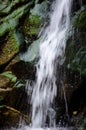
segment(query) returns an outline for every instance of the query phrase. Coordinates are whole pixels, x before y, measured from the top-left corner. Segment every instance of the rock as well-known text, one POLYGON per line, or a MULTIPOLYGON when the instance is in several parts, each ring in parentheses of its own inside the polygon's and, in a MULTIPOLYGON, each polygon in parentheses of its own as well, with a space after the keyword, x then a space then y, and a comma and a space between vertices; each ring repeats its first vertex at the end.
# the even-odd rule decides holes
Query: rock
POLYGON ((25 80, 21 80, 23 81, 16 79, 18 78, 14 75, 13 74, 12 72, 7 71, 1 74, 0 75, 0 104, 3 105, 7 105, 15 108, 23 112, 24 113, 26 113, 26 110, 29 104, 28 103, 28 98, 27 94, 25 90, 26 82, 25 80))
POLYGON ((28 52, 23 53, 25 54, 20 54, 21 61, 22 60, 26 62, 32 62, 33 63, 39 56, 39 49, 41 38, 37 40, 32 43, 29 47, 27 51, 28 52))
POLYGON ((37 37, 40 30, 41 26, 43 26, 44 22, 46 19, 48 15, 47 13, 48 7, 48 3, 45 1, 41 3, 35 3, 35 5, 30 11, 30 15, 28 16, 27 17, 24 24, 23 29, 23 31, 26 37, 28 43, 30 44, 35 40, 37 40, 37 37))
POLYGON ((30 62, 25 62, 25 61, 20 59, 19 56, 16 56, 8 65, 5 69, 4 72, 8 71, 9 72, 10 72, 14 75, 16 76, 18 82, 18 80, 23 80, 23 81, 29 78, 29 79, 33 80, 34 79, 35 71, 34 63, 30 62))
POLYGON ((15 74, 18 80, 24 80, 28 79, 28 78, 33 80, 34 78, 35 69, 33 65, 33 63, 25 63, 25 62, 20 60, 20 61, 11 66, 10 67, 11 70, 13 74, 15 74))
POLYGON ((12 60, 19 51, 19 45, 18 45, 14 35, 15 34, 11 35, 11 34, 8 36, 6 36, 6 39, 2 41, 4 43, 0 44, 0 71, 3 72, 3 69, 5 68, 5 64, 6 66, 10 61, 11 60, 12 60))
POLYGON ((4 105, 5 106, 0 106, 0 128, 5 127, 6 127, 10 128, 14 126, 14 127, 18 127, 19 125, 20 120, 22 119, 22 122, 23 120, 25 124, 28 124, 29 122, 29 117, 23 114, 19 111, 11 107, 4 105))
POLYGON ((30 2, 24 0, 20 1, 21 0, 8 1, 8 0, 6 1, 1 1, 0 4, 0 29, 1 27, 0 34, 0 72, 3 72, 5 68, 9 63, 15 56, 16 55, 18 54, 21 49, 20 49, 22 44, 24 44, 24 37, 22 33, 22 32, 18 26, 20 25, 18 24, 21 24, 23 20, 22 21, 23 17, 25 17, 27 12, 29 12, 30 7, 35 3, 33 2, 34 1, 30 2))
MULTIPOLYGON (((7 15, 11 12, 14 7, 15 10, 15 6, 16 8, 19 4, 20 5, 28 4, 28 1, 26 0, 20 0, 22 1, 18 0, 11 1, 7 0, 3 0, 5 1, 0 1, 0 15, 2 16, 3 15, 7 15)), ((33 4, 31 3, 33 2, 29 3, 29 4, 33 4)))
POLYGON ((7 88, 7 85, 8 87, 10 83, 10 79, 2 75, 0 75, 0 88, 7 88))
POLYGON ((26 114, 27 114, 27 107, 29 112, 29 107, 28 98, 27 94, 25 90, 25 84, 24 84, 20 82, 19 82, 15 84, 13 88, 8 88, 10 87, 4 88, 0 88, 0 105, 7 105, 21 111, 22 112, 26 114))
POLYGON ((0 102, 1 106, 4 102, 4 104, 10 104, 8 105, 13 106, 15 104, 16 100, 16 98, 12 99, 11 101, 10 96, 10 94, 13 98, 15 94, 12 94, 16 92, 12 92, 13 90, 12 88, 13 86, 12 80, 11 82, 10 79, 3 75, 0 75, 0 102), (13 100, 13 101, 12 102, 12 100, 13 100))
MULTIPOLYGON (((12 12, 12 13, 5 17, 0 20, 0 28, 1 28, 0 32, 0 36, 2 36, 7 32, 11 30, 16 30, 14 29, 18 26, 19 22, 19 18, 20 20, 29 10, 30 5, 31 7, 32 2, 31 4, 29 3, 26 4, 21 7, 20 7, 12 12)), ((16 2, 15 0, 14 4, 16 4, 16 2)), ((19 3, 19 1, 17 1, 18 5, 19 3)), ((10 6, 12 5, 13 6, 12 2, 10 6)), ((0 11, 1 14, 3 12, 1 11, 0 11)), ((7 8, 11 8, 13 7, 9 7, 7 8)))

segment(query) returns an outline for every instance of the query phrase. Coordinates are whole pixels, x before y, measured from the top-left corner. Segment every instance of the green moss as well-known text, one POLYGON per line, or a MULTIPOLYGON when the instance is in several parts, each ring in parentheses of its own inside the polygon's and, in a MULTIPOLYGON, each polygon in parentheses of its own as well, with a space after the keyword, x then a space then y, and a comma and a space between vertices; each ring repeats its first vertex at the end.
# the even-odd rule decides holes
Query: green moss
POLYGON ((37 35, 39 30, 39 28, 41 21, 39 16, 35 15, 30 15, 29 19, 28 17, 26 21, 24 31, 25 29, 26 34, 32 36, 33 35, 37 35))
POLYGON ((30 15, 26 17, 28 18, 25 20, 25 22, 23 30, 25 34, 25 35, 34 40, 33 37, 33 36, 37 36, 39 32, 40 28, 40 27, 43 23, 45 20, 47 16, 47 12, 48 6, 47 2, 43 2, 39 4, 37 3, 35 3, 34 9, 33 7, 30 11, 30 15))
POLYGON ((24 6, 17 9, 10 14, 6 17, 0 20, 0 36, 2 36, 7 32, 11 30, 13 30, 17 27, 19 23, 19 19, 24 15, 25 15, 25 14, 29 9, 29 4, 28 4, 24 5, 24 6))
POLYGON ((5 42, 4 40, 3 46, 0 48, 2 53, 1 52, 0 59, 0 65, 7 63, 12 57, 18 53, 19 49, 18 41, 17 40, 14 34, 14 32, 10 32, 9 35, 9 37, 8 35, 5 42))

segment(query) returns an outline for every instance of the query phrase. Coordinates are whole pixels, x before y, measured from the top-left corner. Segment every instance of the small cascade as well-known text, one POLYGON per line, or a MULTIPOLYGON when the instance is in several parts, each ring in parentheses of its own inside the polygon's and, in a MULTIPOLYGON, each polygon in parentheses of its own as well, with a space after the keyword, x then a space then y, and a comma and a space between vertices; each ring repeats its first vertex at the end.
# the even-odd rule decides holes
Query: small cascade
MULTIPOLYGON (((39 50, 39 60, 36 65, 36 71, 37 69, 36 76, 36 80, 34 84, 33 89, 31 100, 31 106, 32 104, 31 111, 32 111, 31 124, 30 126, 22 126, 22 128, 17 129, 19 130, 45 130, 43 129, 49 130, 53 129, 60 130, 60 127, 56 128, 56 113, 54 109, 54 100, 57 95, 58 87, 57 83, 58 85, 57 77, 59 76, 58 73, 58 66, 63 64, 67 37, 68 37, 68 32, 70 24, 70 14, 71 4, 72 0, 54 0, 52 4, 50 18, 50 22, 49 24, 44 31, 41 37, 43 37, 42 38, 39 50), (47 123, 47 119, 48 121, 48 126, 47 123)), ((61 128, 61 130, 70 130, 68 129, 70 128, 61 128)), ((66 110, 68 113, 67 107, 67 103, 66 106, 66 110)), ((10 130, 15 130, 14 128, 10 130)), ((65 98, 65 94, 64 92, 64 96, 65 98)), ((66 98, 65 99, 66 101, 66 98)))
POLYGON ((55 111, 53 108, 53 103, 55 98, 57 94, 58 87, 56 82, 58 82, 57 79, 56 74, 58 77, 58 71, 57 66, 63 64, 67 37, 68 34, 67 33, 69 28, 70 22, 70 14, 71 0, 57 0, 53 2, 52 7, 53 12, 51 13, 49 26, 46 28, 42 37, 43 37, 42 41, 41 41, 39 54, 40 58, 36 66, 37 70, 36 77, 36 82, 33 90, 31 104, 32 102, 32 127, 38 128, 39 127, 45 127, 46 125, 47 117, 49 122, 49 127, 54 127, 56 126, 55 117, 55 111))

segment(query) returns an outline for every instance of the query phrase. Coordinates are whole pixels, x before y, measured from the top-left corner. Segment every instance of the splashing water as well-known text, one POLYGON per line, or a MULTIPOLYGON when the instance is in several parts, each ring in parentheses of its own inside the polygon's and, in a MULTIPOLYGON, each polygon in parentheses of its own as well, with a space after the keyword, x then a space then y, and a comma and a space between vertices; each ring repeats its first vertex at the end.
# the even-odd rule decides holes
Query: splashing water
POLYGON ((58 75, 57 65, 62 64, 65 50, 67 36, 67 32, 69 28, 70 19, 69 14, 70 14, 70 10, 71 0, 56 0, 56 2, 54 1, 53 7, 54 9, 52 14, 51 15, 50 23, 48 27, 46 29, 43 35, 43 39, 41 44, 40 47, 40 58, 38 63, 37 64, 37 76, 36 83, 33 90, 32 99, 32 127, 40 127, 45 126, 47 118, 48 118, 49 122, 49 126, 55 126, 55 112, 52 106, 55 96, 57 95, 56 74, 58 75))

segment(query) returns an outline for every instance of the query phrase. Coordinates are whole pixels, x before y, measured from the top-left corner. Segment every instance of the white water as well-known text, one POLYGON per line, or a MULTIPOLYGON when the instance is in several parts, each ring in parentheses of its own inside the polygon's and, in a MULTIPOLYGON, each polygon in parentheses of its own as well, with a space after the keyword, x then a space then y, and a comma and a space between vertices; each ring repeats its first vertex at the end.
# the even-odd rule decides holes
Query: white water
POLYGON ((43 35, 43 40, 40 46, 40 59, 37 65, 37 75, 36 83, 33 90, 32 99, 32 127, 41 127, 46 125, 46 121, 48 117, 49 123, 50 128, 51 126, 55 127, 55 112, 53 108, 52 107, 54 99, 57 94, 57 87, 56 80, 57 80, 56 73, 58 77, 58 74, 57 65, 62 64, 64 60, 63 60, 65 49, 66 44, 67 34, 69 28, 70 20, 70 10, 71 0, 56 0, 56 2, 54 1, 52 8, 53 8, 53 12, 51 15, 50 23, 48 27, 46 29, 43 35))
MULTIPOLYGON (((54 99, 57 94, 58 87, 56 83, 57 78, 56 75, 58 76, 58 71, 57 66, 62 64, 64 61, 64 56, 68 31, 70 23, 70 14, 71 0, 57 0, 53 2, 52 6, 53 12, 51 12, 49 25, 45 30, 43 36, 43 40, 41 41, 39 54, 40 58, 36 66, 37 70, 36 77, 36 82, 33 89, 31 104, 32 102, 32 117, 31 122, 32 120, 31 127, 25 126, 19 129, 24 130, 36 130, 38 127, 38 130, 43 130, 42 126, 43 127, 46 127, 46 121, 48 117, 49 126, 54 128, 56 127, 55 116, 55 110, 53 109, 53 105, 54 99)), ((61 128, 63 130, 67 130, 67 128, 61 128)), ((52 128, 47 128, 45 129, 49 130, 52 128)), ((58 130, 60 130, 60 128, 56 128, 58 130)))

